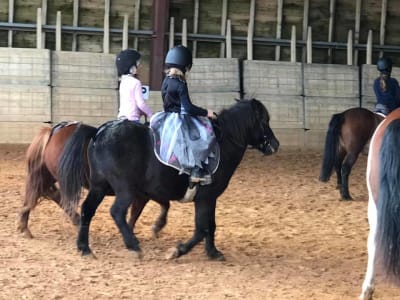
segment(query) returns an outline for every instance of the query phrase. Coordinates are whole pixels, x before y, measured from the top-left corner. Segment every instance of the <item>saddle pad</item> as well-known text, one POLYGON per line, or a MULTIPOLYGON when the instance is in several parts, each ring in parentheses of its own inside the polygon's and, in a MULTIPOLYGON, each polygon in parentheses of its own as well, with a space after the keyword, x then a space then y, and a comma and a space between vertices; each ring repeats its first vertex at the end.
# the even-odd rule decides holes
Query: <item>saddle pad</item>
POLYGON ((196 165, 206 170, 212 174, 217 170, 220 159, 220 152, 219 145, 216 141, 211 124, 208 120, 204 122, 200 119, 189 117, 194 119, 194 123, 189 124, 185 121, 183 125, 180 119, 185 118, 175 113, 166 113, 162 112, 154 115, 151 120, 150 127, 153 135, 154 147, 154 152, 157 158, 160 162, 177 170, 182 174, 183 173, 190 175, 191 169, 196 165), (164 149, 168 149, 168 155, 164 149), (209 138, 210 136, 215 138, 209 138))

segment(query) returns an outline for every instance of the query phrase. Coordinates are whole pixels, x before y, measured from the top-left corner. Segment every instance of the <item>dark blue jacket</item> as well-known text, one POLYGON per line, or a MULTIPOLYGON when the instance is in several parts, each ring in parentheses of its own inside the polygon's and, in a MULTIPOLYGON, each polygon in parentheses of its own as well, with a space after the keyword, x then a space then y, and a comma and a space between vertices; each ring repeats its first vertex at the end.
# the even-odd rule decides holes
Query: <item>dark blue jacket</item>
POLYGON ((400 107, 400 89, 398 81, 395 78, 389 77, 386 82, 387 84, 387 89, 386 91, 382 91, 380 87, 380 78, 375 79, 374 84, 374 89, 376 97, 377 103, 381 104, 387 107, 389 111, 390 112, 399 107, 400 107))
POLYGON ((163 102, 163 107, 165 112, 181 112, 182 107, 186 113, 192 116, 207 116, 207 110, 197 106, 192 103, 190 99, 186 82, 177 77, 170 76, 166 76, 162 84, 161 90, 163 102))

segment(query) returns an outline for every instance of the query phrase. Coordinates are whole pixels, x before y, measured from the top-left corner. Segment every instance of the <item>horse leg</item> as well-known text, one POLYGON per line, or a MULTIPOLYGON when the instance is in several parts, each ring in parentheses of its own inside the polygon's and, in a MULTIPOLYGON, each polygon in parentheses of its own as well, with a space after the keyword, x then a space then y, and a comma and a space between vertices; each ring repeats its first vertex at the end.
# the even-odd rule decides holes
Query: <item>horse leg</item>
POLYGON ((164 202, 158 202, 160 206, 161 210, 160 214, 156 220, 152 227, 153 236, 157 238, 158 238, 159 234, 160 231, 164 228, 167 223, 167 217, 170 206, 170 204, 168 200, 164 202))
POLYGON ((362 292, 358 299, 362 300, 371 300, 373 295, 374 289, 374 268, 376 249, 375 239, 376 235, 377 225, 377 209, 374 200, 370 197, 368 204, 368 219, 370 228, 367 245, 368 251, 368 258, 367 269, 364 281, 362 285, 362 292))
POLYGON ((346 157, 342 165, 342 186, 341 184, 340 190, 341 196, 343 200, 352 200, 352 197, 350 196, 349 189, 349 178, 352 168, 356 161, 358 157, 358 152, 357 154, 349 153, 346 157))
POLYGON ((342 164, 346 154, 343 148, 340 146, 339 150, 338 150, 335 162, 335 170, 337 178, 337 189, 341 189, 342 183, 342 164))
POLYGON ((77 243, 77 247, 79 251, 81 251, 82 255, 90 255, 92 252, 89 246, 89 229, 91 220, 95 213, 97 208, 102 201, 106 193, 102 190, 95 190, 93 187, 89 192, 85 200, 82 205, 81 212, 80 226, 78 236, 77 243))
POLYGON ((29 216, 31 211, 34 208, 24 203, 24 205, 21 209, 19 214, 19 218, 18 225, 17 227, 19 232, 23 233, 26 237, 31 238, 33 238, 33 236, 31 232, 28 227, 29 216))
POLYGON ((214 242, 214 237, 216 225, 215 224, 215 212, 216 200, 211 201, 207 200, 208 201, 195 201, 195 231, 193 236, 188 242, 184 243, 179 243, 176 248, 174 248, 172 253, 167 258, 176 258, 188 253, 190 250, 205 238, 206 238, 206 249, 208 257, 211 259, 223 260, 224 258, 223 254, 216 249, 214 242))
POLYGON ((48 198, 54 201, 60 208, 64 210, 64 211, 69 217, 71 221, 75 226, 79 225, 80 215, 76 212, 75 207, 63 207, 61 204, 61 199, 60 190, 54 185, 52 185, 47 194, 48 198))
MULTIPOLYGON (((132 202, 133 196, 129 193, 117 193, 114 203, 111 207, 110 211, 111 215, 115 222, 122 236, 127 249, 131 250, 137 253, 139 258, 141 257, 141 250, 139 246, 139 242, 134 233, 133 233, 126 220, 127 211, 132 202)), ((143 200, 139 200, 137 201, 144 202, 143 200)))
MULTIPOLYGON (((216 228, 215 217, 215 206, 214 204, 213 210, 214 210, 208 221, 208 230, 206 231, 205 242, 205 248, 207 255, 210 259, 222 261, 226 260, 225 259, 224 255, 215 247, 215 232, 216 228)), ((216 203, 216 199, 214 202, 216 203)))
POLYGON ((144 208, 148 201, 148 199, 141 201, 138 198, 138 200, 133 202, 131 206, 130 215, 130 217, 128 221, 129 228, 130 228, 132 232, 134 232, 134 228, 136 223, 144 208))

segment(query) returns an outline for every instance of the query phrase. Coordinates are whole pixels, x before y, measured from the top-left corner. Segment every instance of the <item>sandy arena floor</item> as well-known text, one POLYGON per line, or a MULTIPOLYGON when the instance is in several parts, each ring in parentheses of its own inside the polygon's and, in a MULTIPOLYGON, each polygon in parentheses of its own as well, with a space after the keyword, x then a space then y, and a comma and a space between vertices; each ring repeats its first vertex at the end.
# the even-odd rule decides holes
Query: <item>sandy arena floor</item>
MULTIPOLYGON (((254 150, 248 150, 225 193, 218 199, 216 243, 227 259, 224 263, 207 260, 202 243, 187 255, 175 260, 165 260, 165 254, 180 240, 188 240, 193 229, 193 205, 173 202, 169 216, 169 222, 157 240, 151 237, 151 226, 159 212, 158 204, 152 202, 147 206, 137 224, 136 230, 145 257, 140 261, 127 251, 108 211, 113 198, 108 198, 100 205, 91 227, 91 246, 98 259, 82 258, 75 248, 76 229, 56 205, 48 201, 43 201, 31 215, 30 227, 35 239, 28 239, 16 232, 16 220, 23 196, 25 171, 24 156, 26 145, 0 145, 0 154, 0 299, 261 299, 356 299, 360 292, 366 266, 367 212, 367 194, 365 180, 366 155, 361 156, 350 178, 350 188, 354 201, 339 202, 339 193, 335 188, 336 177, 326 184, 317 181, 322 157, 319 151, 308 152, 282 147, 277 155, 266 157, 254 150)), ((400 290, 383 282, 382 276, 377 277, 375 299, 400 299, 400 290)))

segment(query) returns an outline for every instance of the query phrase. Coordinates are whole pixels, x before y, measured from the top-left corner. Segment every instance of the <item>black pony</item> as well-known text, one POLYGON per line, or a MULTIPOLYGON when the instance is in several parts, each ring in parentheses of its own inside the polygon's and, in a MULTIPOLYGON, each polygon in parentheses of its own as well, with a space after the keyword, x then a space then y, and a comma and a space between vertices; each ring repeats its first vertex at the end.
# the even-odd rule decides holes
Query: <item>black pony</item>
MULTIPOLYGON (((98 206, 111 190, 115 192, 115 199, 110 212, 123 237, 126 247, 140 255, 141 251, 138 240, 126 221, 127 210, 131 204, 140 203, 136 207, 138 216, 149 199, 165 204, 172 200, 178 200, 183 198, 187 190, 190 178, 185 174, 179 175, 178 171, 159 162, 154 153, 153 146, 153 136, 151 130, 145 126, 131 121, 117 121, 107 123, 99 128, 97 135, 93 138, 88 148, 88 154, 90 169, 90 187, 88 195, 82 205, 80 227, 77 242, 78 249, 85 255, 92 254, 89 245, 89 226, 98 206)), ((215 219, 216 199, 223 193, 249 145, 268 155, 278 151, 279 143, 269 125, 270 117, 264 105, 256 99, 240 101, 227 110, 223 110, 213 124, 219 142, 221 158, 218 169, 214 175, 212 184, 198 187, 194 200, 195 208, 195 229, 192 238, 185 243, 179 243, 171 257, 178 257, 187 253, 196 245, 204 239, 206 252, 210 259, 224 259, 223 254, 215 247, 214 238, 216 226, 215 219)), ((71 179, 74 175, 71 171, 75 158, 69 157, 69 164, 63 164, 59 173, 61 182, 75 182, 71 179)), ((62 190, 63 199, 68 199, 80 189, 72 184, 61 184, 67 190, 62 190)))

